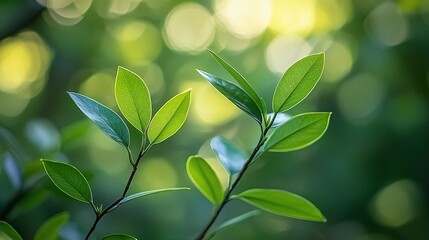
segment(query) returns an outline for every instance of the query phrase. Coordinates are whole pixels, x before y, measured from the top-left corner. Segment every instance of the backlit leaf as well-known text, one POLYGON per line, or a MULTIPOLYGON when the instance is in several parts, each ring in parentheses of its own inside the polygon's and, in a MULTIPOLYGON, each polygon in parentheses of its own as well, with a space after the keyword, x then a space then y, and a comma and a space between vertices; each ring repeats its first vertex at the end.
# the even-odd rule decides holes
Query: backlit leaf
POLYGON ((62 191, 71 197, 75 199, 83 202, 90 203, 93 201, 92 197, 92 193, 89 184, 86 179, 80 171, 70 164, 43 159, 41 160, 47 174, 54 184, 62 191))
POLYGON ((284 152, 297 150, 308 146, 320 139, 326 131, 328 126, 331 113, 327 112, 317 112, 313 113, 306 113, 294 116, 276 129, 272 134, 265 145, 264 149, 275 152, 284 152))
POLYGON ((231 198, 236 199, 240 199, 254 206, 266 211, 279 215, 304 220, 314 221, 321 222, 325 222, 326 220, 322 214, 312 203, 300 196, 286 191, 273 189, 252 189, 241 193, 237 195, 232 196, 231 198))
POLYGON ((6 222, 2 221, 0 221, 0 239, 9 240, 22 240, 22 238, 12 226, 6 222))
POLYGON ((241 149, 230 141, 220 136, 216 136, 211 140, 210 145, 212 149, 215 153, 218 158, 223 165, 230 173, 232 175, 239 173, 241 170, 248 157, 241 149))
POLYGON ((63 212, 52 217, 45 222, 37 231, 35 235, 34 240, 56 240, 58 239, 59 231, 62 225, 69 221, 69 214, 65 212, 63 212))
POLYGON ((119 67, 117 73, 115 83, 115 97, 118 104, 119 108, 126 119, 136 128, 141 132, 145 131, 149 123, 151 117, 152 111, 151 100, 149 91, 146 85, 142 79, 136 74, 125 68, 119 67))
POLYGON ((230 82, 208 73, 200 70, 196 70, 207 80, 221 93, 233 103, 238 107, 245 112, 259 123, 262 123, 262 113, 258 106, 252 98, 242 89, 234 84, 230 82))
POLYGON ((261 99, 253 88, 248 82, 240 73, 224 60, 219 56, 212 51, 210 49, 209 52, 216 61, 232 76, 241 87, 253 100, 258 106, 260 110, 261 110, 264 114, 265 104, 262 98, 261 99))
POLYGON ((306 98, 315 86, 322 74, 324 66, 324 53, 320 53, 305 57, 294 64, 287 70, 279 82, 275 90, 273 98, 273 112, 280 112, 285 111, 293 107, 306 98))
POLYGON ((191 90, 188 90, 177 95, 171 99, 161 107, 159 111, 156 113, 151 122, 148 131, 148 137, 151 143, 157 143, 161 142, 175 134, 181 127, 184 123, 187 117, 188 112, 190 105, 190 96, 191 90))
POLYGON ((83 95, 77 93, 69 92, 69 94, 72 99, 82 112, 99 128, 108 136, 115 141, 121 144, 126 147, 128 147, 130 143, 130 139, 129 132, 128 128, 122 119, 115 112, 98 102, 90 98, 83 95))
POLYGON ((200 192, 211 202, 216 205, 220 205, 222 203, 224 195, 224 191, 222 188, 221 182, 215 172, 211 167, 206 161, 206 160, 199 156, 192 156, 188 158, 186 167, 187 169, 187 173, 190 179, 200 192))

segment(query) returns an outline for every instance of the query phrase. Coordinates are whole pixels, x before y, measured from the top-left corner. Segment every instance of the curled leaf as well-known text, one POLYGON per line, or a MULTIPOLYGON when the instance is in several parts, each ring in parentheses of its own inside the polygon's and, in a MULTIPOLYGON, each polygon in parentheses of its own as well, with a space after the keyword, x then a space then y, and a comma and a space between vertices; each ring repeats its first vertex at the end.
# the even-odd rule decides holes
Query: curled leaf
POLYGON ((222 187, 221 183, 216 173, 206 161, 206 160, 199 156, 192 156, 188 158, 186 167, 188 175, 190 179, 200 192, 211 202, 216 205, 220 205, 222 203, 224 195, 224 191, 222 187))

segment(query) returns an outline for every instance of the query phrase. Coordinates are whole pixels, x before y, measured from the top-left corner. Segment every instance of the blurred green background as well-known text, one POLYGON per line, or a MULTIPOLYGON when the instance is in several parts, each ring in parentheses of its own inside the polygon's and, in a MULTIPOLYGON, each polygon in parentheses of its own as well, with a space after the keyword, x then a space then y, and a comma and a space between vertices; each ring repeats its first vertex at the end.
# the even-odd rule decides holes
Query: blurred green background
MULTIPOLYGON (((131 192, 167 187, 192 185, 186 175, 185 164, 187 157, 198 153, 208 159, 219 172, 224 173, 207 144, 218 133, 250 151, 257 141, 258 127, 196 73, 197 68, 231 79, 208 54, 207 48, 217 52, 239 70, 269 103, 276 84, 287 67, 303 56, 322 51, 326 51, 326 66, 321 80, 310 96, 290 113, 294 114, 306 111, 333 111, 332 120, 327 133, 319 142, 304 150, 282 154, 268 154, 247 173, 238 191, 256 187, 284 189, 304 196, 320 208, 329 221, 325 224, 300 221, 264 213, 217 235, 215 239, 389 240, 400 239, 419 240, 429 239, 429 100, 429 2, 424 0, 299 0, 206 0, 202 1, 170 0, 49 0, 27 1, 1 0, 0 5, 0 209, 4 209, 21 183, 19 178, 9 178, 6 169, 14 169, 12 157, 18 161, 27 184, 37 183, 35 188, 14 209, 3 216, 27 239, 32 239, 37 228, 53 214, 63 211, 71 212, 71 222, 62 229, 63 239, 81 239, 94 219, 90 206, 70 199, 45 179, 38 160, 42 157, 66 161, 78 167, 90 179, 97 204, 109 204, 122 190, 130 170, 125 151, 91 124, 71 101, 65 91, 76 91, 89 96, 118 111, 113 94, 116 66, 123 66, 141 75, 152 93, 154 110, 181 90, 193 87, 192 105, 187 122, 177 135, 155 147, 141 164, 131 192)), ((128 233, 142 239, 191 239, 199 233, 212 215, 212 205, 195 189, 188 191, 166 193, 131 202, 104 218, 96 231, 98 237, 111 233, 128 233)), ((254 208, 242 202, 231 202, 222 213, 218 223, 254 208)), ((136 147, 138 139, 134 128, 132 134, 136 147)))

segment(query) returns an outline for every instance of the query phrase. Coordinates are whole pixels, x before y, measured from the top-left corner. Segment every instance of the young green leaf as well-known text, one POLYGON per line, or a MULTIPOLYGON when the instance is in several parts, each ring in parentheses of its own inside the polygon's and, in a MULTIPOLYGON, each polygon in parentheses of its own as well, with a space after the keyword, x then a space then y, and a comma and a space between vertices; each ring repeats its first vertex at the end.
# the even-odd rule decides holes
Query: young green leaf
POLYGON ((253 100, 258 106, 262 113, 265 113, 264 111, 265 107, 264 108, 265 104, 262 98, 258 96, 258 95, 251 85, 248 82, 240 73, 224 60, 219 56, 212 51, 208 50, 212 57, 232 76, 241 87, 253 100))
POLYGON ((312 144, 322 137, 326 131, 328 126, 331 113, 327 112, 306 113, 298 115, 293 117, 287 121, 282 125, 275 130, 270 137, 265 145, 264 149, 275 152, 284 152, 297 150, 308 146, 312 144))
POLYGON ((220 136, 216 136, 211 140, 210 145, 212 149, 215 153, 217 157, 223 165, 229 172, 232 175, 239 173, 241 170, 248 157, 246 155, 241 149, 230 141, 220 136))
POLYGON ((121 144, 126 147, 128 147, 130 143, 130 137, 128 128, 122 119, 114 111, 110 109, 98 102, 90 98, 83 95, 77 93, 69 92, 69 94, 72 99, 82 112, 98 127, 108 136, 115 141, 121 144))
POLYGON ((11 240, 22 240, 22 238, 12 226, 6 222, 2 221, 0 221, 0 239, 11 240))
POLYGON ((236 199, 240 199, 254 206, 266 211, 279 215, 304 220, 314 221, 321 222, 325 222, 326 220, 322 214, 312 203, 298 195, 285 191, 281 190, 271 189, 252 189, 241 193, 237 195, 232 196, 231 198, 236 199))
POLYGON ((136 74, 127 69, 120 67, 118 67, 115 83, 115 97, 120 110, 126 119, 137 129, 141 132, 144 132, 148 126, 152 113, 151 99, 149 91, 146 85, 142 79, 136 74))
POLYGON ((50 160, 42 159, 42 163, 47 174, 54 184, 62 191, 71 197, 77 200, 88 203, 92 203, 93 199, 91 190, 88 182, 81 172, 73 166, 69 164, 50 160))
POLYGON ((262 113, 258 106, 255 102, 244 90, 230 82, 224 80, 206 72, 200 70, 196 70, 207 80, 221 93, 233 103, 238 107, 245 112, 259 123, 262 123, 262 113))
POLYGON ((113 234, 111 235, 105 236, 100 239, 103 240, 136 240, 138 239, 129 235, 121 234, 113 234))
POLYGON ((211 202, 216 205, 220 205, 222 203, 224 195, 224 191, 222 188, 221 182, 215 172, 211 167, 206 161, 206 160, 199 156, 192 156, 188 158, 186 167, 188 175, 190 179, 200 192, 211 202))
POLYGON ((280 112, 288 110, 296 105, 308 96, 317 83, 322 74, 324 66, 324 53, 320 53, 305 57, 294 64, 287 70, 279 82, 275 90, 273 98, 273 112, 280 112))
POLYGON ((191 188, 184 187, 180 187, 182 188, 169 188, 163 189, 153 190, 142 192, 137 193, 126 197, 122 200, 120 201, 116 207, 112 208, 112 210, 116 209, 119 205, 123 204, 132 200, 143 197, 159 193, 171 191, 185 190, 189 190, 191 188))
POLYGON ((231 219, 223 223, 214 229, 205 239, 208 240, 212 239, 217 233, 241 222, 248 219, 249 218, 260 214, 261 213, 260 210, 253 210, 255 211, 248 212, 246 213, 231 219))
POLYGON ((63 213, 58 214, 48 219, 37 231, 35 235, 34 240, 57 240, 58 238, 59 231, 61 227, 64 223, 68 222, 69 218, 69 214, 67 212, 63 212, 63 213))
POLYGON ((187 117, 188 112, 190 105, 190 96, 191 90, 188 90, 177 95, 171 99, 161 107, 159 111, 156 113, 151 122, 148 131, 148 137, 151 143, 155 144, 161 142, 175 134, 181 127, 184 123, 187 117))

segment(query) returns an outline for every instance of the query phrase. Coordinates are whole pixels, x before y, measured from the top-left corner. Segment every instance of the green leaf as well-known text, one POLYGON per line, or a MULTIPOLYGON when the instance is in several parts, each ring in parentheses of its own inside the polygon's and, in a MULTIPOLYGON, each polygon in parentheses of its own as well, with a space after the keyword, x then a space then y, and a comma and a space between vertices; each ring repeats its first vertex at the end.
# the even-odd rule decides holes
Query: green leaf
POLYGON ((264 147, 265 150, 276 152, 284 152, 297 150, 308 146, 312 144, 322 137, 326 131, 328 126, 331 113, 329 112, 316 112, 314 113, 306 113, 295 116, 290 119, 282 125, 275 130, 270 137, 264 147))
POLYGON ((161 142, 175 134, 179 130, 186 120, 190 105, 190 96, 191 90, 188 90, 177 95, 171 99, 161 107, 159 111, 156 113, 151 122, 148 131, 148 137, 151 143, 155 144, 161 142))
POLYGON ((296 105, 308 96, 317 83, 322 74, 324 66, 324 53, 320 53, 305 57, 294 64, 287 70, 278 84, 275 90, 273 98, 273 112, 280 112, 288 110, 296 105))
POLYGON ((240 199, 254 206, 266 211, 279 215, 304 220, 314 221, 321 222, 326 222, 325 218, 319 210, 310 202, 302 197, 292 193, 286 191, 273 189, 252 189, 241 193, 237 195, 232 196, 231 198, 236 199, 240 199))
POLYGON ((12 226, 6 222, 2 221, 0 221, 0 239, 5 240, 22 240, 22 238, 12 226))
POLYGON ((135 199, 151 195, 164 192, 171 191, 185 190, 189 190, 191 188, 185 187, 181 187, 179 188, 167 188, 163 189, 153 190, 142 192, 137 193, 126 197, 122 200, 119 202, 118 206, 125 203, 135 199))
POLYGON ((113 234, 111 235, 105 236, 100 239, 103 240, 136 240, 138 239, 134 237, 129 235, 123 234, 113 234))
POLYGON ((206 238, 206 240, 209 240, 213 238, 217 233, 241 222, 248 219, 249 218, 260 214, 261 212, 258 210, 253 210, 255 211, 248 212, 246 213, 231 219, 223 223, 214 229, 206 238))
POLYGON ((197 70, 203 77, 207 80, 221 93, 233 103, 238 107, 245 112, 259 123, 262 123, 262 113, 258 106, 255 102, 244 90, 230 82, 229 82, 218 77, 203 71, 197 70))
POLYGON ((240 73, 224 60, 219 56, 212 51, 208 50, 212 57, 232 76, 241 87, 253 100, 258 106, 262 113, 266 113, 264 112, 265 106, 265 104, 262 98, 261 99, 253 88, 248 82, 240 73))
POLYGON ((34 240, 57 240, 58 238, 59 231, 61 227, 64 223, 68 222, 69 218, 69 214, 67 212, 63 212, 63 213, 58 214, 48 219, 37 231, 35 235, 34 240))
POLYGON ((224 196, 224 191, 222 188, 221 182, 215 172, 211 167, 206 161, 206 160, 199 156, 190 156, 187 161, 187 165, 186 166, 188 175, 190 179, 200 192, 211 202, 216 205, 220 205, 222 203, 224 196))
POLYGON ((88 182, 81 172, 73 166, 69 164, 54 161, 50 160, 42 159, 42 163, 47 174, 54 184, 62 191, 71 197, 77 200, 88 203, 92 203, 93 199, 91 190, 88 182))
POLYGON ((121 144, 126 147, 128 147, 130 143, 130 137, 128 128, 122 119, 114 111, 110 109, 98 102, 90 98, 80 94, 71 92, 68 92, 70 96, 75 103, 84 114, 98 127, 108 136, 115 141, 121 144))
POLYGON ((230 173, 232 175, 236 174, 240 172, 248 157, 241 149, 230 141, 220 136, 217 136, 211 139, 210 145, 212 149, 215 153, 217 157, 223 165, 230 173))
POLYGON ((149 91, 146 85, 142 79, 136 74, 129 70, 121 67, 118 67, 115 83, 115 97, 120 110, 126 119, 137 129, 141 132, 144 132, 148 126, 152 113, 151 99, 149 91))

